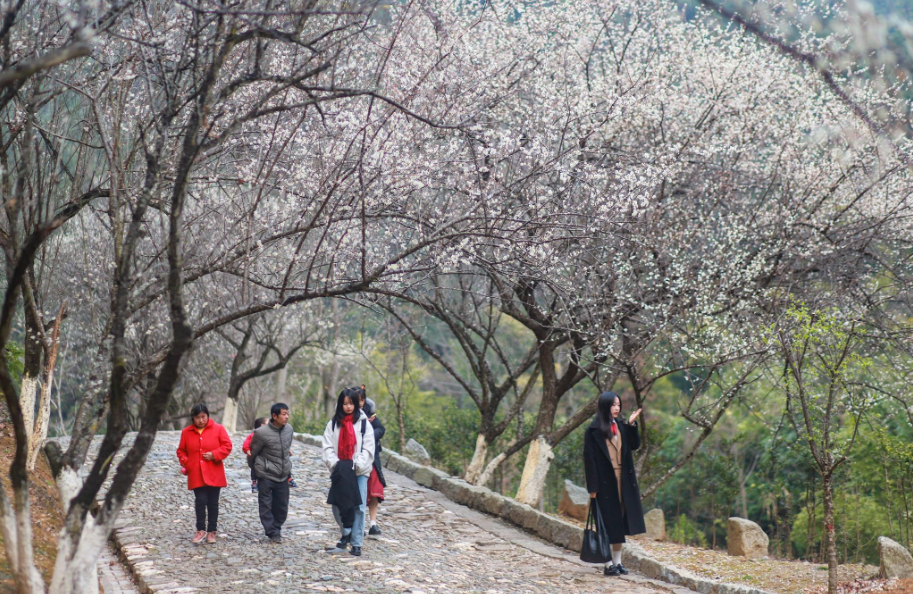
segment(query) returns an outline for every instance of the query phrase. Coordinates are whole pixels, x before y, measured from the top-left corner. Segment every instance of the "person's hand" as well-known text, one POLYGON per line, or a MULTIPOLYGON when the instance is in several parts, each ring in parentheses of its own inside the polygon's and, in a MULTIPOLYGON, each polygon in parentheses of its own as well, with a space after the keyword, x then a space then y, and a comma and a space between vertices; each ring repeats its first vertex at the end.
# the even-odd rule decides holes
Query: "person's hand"
POLYGON ((203 459, 209 461, 214 461, 214 457, 212 453, 213 452, 206 452, 202 454, 203 459))
POLYGON ((367 420, 370 422, 374 422, 372 421, 376 419, 376 415, 377 414, 373 415, 367 420))
POLYGON ((182 466, 181 465, 180 471, 182 475, 187 475, 187 471, 186 467, 182 466))
POLYGON ((591 493, 589 493, 589 495, 591 499, 595 499, 597 495, 597 493, 593 492, 591 493))
POLYGON ((633 424, 638 417, 642 411, 642 409, 638 409, 638 410, 631 414, 630 418, 629 419, 629 424, 633 424))

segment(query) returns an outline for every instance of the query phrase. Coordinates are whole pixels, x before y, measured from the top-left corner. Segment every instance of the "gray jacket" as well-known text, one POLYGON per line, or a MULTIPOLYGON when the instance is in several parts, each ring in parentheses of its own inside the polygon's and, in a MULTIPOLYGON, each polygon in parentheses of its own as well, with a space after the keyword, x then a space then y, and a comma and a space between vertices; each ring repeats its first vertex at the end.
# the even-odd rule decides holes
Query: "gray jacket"
POLYGON ((293 429, 290 424, 286 424, 281 431, 270 422, 255 430, 250 446, 252 466, 258 477, 277 482, 287 480, 291 472, 292 465, 290 455, 293 438, 293 429))

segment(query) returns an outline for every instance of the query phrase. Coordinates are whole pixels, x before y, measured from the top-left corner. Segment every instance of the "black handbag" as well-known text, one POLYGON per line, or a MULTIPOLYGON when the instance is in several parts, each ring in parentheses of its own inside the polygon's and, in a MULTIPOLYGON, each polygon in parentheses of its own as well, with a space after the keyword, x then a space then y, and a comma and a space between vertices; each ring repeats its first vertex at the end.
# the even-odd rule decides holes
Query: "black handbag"
POLYGON ((583 542, 580 557, 582 561, 590 563, 606 563, 612 559, 611 545, 608 533, 603 524, 601 516, 596 509, 596 504, 595 500, 591 499, 589 507, 588 517, 583 537, 583 542))

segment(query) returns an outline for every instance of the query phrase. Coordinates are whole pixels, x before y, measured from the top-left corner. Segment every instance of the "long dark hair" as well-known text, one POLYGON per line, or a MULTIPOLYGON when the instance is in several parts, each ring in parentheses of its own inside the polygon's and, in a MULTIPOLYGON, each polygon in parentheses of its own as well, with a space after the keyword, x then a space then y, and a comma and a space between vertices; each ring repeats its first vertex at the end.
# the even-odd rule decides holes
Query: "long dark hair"
MULTIPOLYGON (((611 430, 611 426, 613 419, 611 409, 617 398, 620 409, 622 405, 622 401, 619 395, 611 391, 607 391, 600 394, 598 398, 598 405, 596 419, 599 429, 605 438, 609 438, 611 430)), ((619 410, 619 419, 622 413, 619 410)))
POLYGON ((343 409, 344 402, 347 398, 354 404, 353 419, 353 424, 359 417, 359 393, 357 388, 345 388, 339 394, 335 413, 332 419, 334 430, 336 426, 341 424, 344 417, 346 416, 343 409))

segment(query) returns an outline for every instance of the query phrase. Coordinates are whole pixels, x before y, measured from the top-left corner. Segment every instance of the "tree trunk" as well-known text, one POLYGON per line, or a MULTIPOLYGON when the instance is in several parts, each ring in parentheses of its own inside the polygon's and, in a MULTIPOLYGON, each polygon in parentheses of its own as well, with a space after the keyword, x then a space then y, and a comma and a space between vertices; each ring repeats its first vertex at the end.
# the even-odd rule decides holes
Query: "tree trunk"
POLYGON ((485 435, 479 434, 477 438, 474 454, 465 474, 465 479, 469 484, 477 485, 483 471, 489 447, 489 443, 485 435))
POLYGON ((739 492, 741 503, 741 508, 742 518, 748 519, 747 502, 747 493, 746 486, 747 478, 745 475, 742 465, 742 460, 736 455, 736 460, 738 471, 739 492))
POLYGON ((237 401, 230 396, 226 396, 222 418, 222 424, 229 433, 237 431, 238 405, 237 401))
MULTIPOLYGON (((288 369, 284 366, 278 371, 278 383, 276 393, 276 397, 277 401, 282 402, 286 402, 285 397, 286 386, 288 369)), ((293 407, 296 403, 292 403, 293 407)))
POLYGON ((86 526, 77 534, 68 533, 66 528, 62 529, 58 542, 57 558, 49 594, 99 594, 97 564, 98 558, 105 544, 110 530, 96 524, 95 520, 90 516, 86 521, 86 526))
POLYGON ((59 342, 60 328, 66 308, 65 302, 61 307, 57 317, 54 321, 50 330, 48 340, 48 349, 44 354, 44 359, 41 371, 40 396, 37 414, 34 425, 29 434, 29 444, 27 466, 29 472, 34 471, 43 444, 47 437, 50 416, 51 400, 51 394, 53 387, 54 376, 59 350, 59 342))
POLYGON ((834 526, 834 517, 833 492, 832 477, 825 475, 823 479, 824 517, 825 530, 826 552, 828 571, 828 594, 837 594, 838 579, 837 572, 838 566, 836 552, 836 536, 834 526))
POLYGON ((394 398, 396 409, 399 432, 399 440, 400 452, 401 454, 405 452, 406 443, 406 439, 404 421, 404 414, 402 404, 399 398, 394 398))
POLYGON ((533 507, 537 507, 542 496, 548 471, 551 463, 554 458, 553 447, 544 436, 540 436, 531 442, 522 474, 519 488, 515 498, 518 502, 527 504, 533 507))
POLYGON ((38 370, 33 371, 26 368, 21 380, 20 404, 22 408, 22 416, 25 427, 28 434, 33 432, 35 420, 35 413, 36 395, 38 388, 38 370))
POLYGON ((18 594, 36 594, 43 593, 45 589, 43 580, 34 563, 33 544, 28 486, 27 480, 21 489, 14 488, 14 503, 13 508, 16 531, 16 539, 15 544, 18 569, 14 574, 18 594))
POLYGON ((484 487, 488 484, 496 470, 500 467, 501 463, 507 458, 506 454, 502 452, 490 461, 481 474, 476 485, 484 487))

